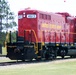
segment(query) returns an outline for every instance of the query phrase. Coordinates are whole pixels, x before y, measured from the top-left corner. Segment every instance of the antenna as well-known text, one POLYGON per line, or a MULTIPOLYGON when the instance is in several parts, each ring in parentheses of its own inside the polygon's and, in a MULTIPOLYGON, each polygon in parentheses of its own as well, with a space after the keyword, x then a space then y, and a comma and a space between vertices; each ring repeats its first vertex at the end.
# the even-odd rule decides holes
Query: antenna
POLYGON ((63 1, 66 2, 66 0, 63 1))

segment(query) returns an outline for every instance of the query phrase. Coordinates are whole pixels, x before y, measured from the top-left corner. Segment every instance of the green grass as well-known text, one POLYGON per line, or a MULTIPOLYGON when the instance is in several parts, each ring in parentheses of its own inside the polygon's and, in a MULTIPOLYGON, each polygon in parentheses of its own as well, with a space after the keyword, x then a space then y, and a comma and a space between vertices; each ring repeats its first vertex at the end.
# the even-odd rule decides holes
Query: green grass
MULTIPOLYGON (((8 66, 3 66, 1 67, 0 65, 0 75, 76 75, 76 61, 74 61, 68 62, 70 61, 66 62, 57 63, 53 62, 55 63, 51 62, 53 63, 48 62, 50 63, 44 62, 45 63, 40 63, 30 64, 32 63, 28 64, 24 64, 22 67, 17 65, 18 66, 13 65, 15 66, 11 65, 14 67, 12 69, 11 66, 6 67, 8 66)), ((5 55, 6 55, 6 48, 3 47, 2 50, 2 54, 5 55)), ((8 59, 1 59, 0 62, 2 61, 3 62, 8 61, 12 61, 8 59)))
POLYGON ((72 62, 68 62, 56 63, 49 63, 51 62, 47 63, 47 62, 42 63, 28 64, 22 64, 23 66, 22 67, 17 65, 18 66, 13 66, 13 68, 9 67, 11 66, 5 68, 1 67, 3 68, 0 68, 0 75, 76 75, 76 61, 70 61, 72 62))
POLYGON ((7 54, 6 47, 2 47, 2 55, 6 55, 7 54))

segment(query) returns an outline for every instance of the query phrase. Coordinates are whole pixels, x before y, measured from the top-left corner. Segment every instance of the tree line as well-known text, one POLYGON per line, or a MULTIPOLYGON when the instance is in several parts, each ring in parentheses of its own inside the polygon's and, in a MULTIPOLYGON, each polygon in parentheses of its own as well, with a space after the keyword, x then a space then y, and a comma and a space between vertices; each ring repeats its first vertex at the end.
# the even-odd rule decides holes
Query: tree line
MULTIPOLYGON (((17 24, 15 21, 15 16, 14 12, 11 11, 10 6, 7 0, 0 0, 0 43, 2 46, 6 38, 6 35, 7 33, 1 31, 5 30, 7 32, 9 29, 14 27, 18 25, 17 24)), ((14 33, 13 32, 13 34, 14 34, 14 33)), ((13 37, 14 37, 14 36, 13 35, 13 37)))

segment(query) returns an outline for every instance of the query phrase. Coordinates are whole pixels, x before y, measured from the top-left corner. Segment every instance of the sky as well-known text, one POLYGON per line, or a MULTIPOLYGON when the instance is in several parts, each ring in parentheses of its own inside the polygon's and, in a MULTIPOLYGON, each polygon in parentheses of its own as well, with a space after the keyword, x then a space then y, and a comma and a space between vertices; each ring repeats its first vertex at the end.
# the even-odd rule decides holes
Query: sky
MULTIPOLYGON (((15 14, 16 15, 17 15, 18 11, 29 7, 32 9, 35 9, 49 12, 67 12, 74 16, 76 16, 76 0, 8 0, 10 6, 11 12, 12 10, 15 14), (65 1, 65 2, 64 3, 64 1, 65 1)), ((17 18, 18 17, 16 17, 16 18, 17 18)))

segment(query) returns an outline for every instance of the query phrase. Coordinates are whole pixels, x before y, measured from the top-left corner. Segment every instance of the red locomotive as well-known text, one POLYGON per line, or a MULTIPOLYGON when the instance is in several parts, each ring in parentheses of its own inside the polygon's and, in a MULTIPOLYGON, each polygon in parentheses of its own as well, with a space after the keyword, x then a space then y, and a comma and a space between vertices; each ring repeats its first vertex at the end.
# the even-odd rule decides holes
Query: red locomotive
POLYGON ((61 56, 63 58, 68 55, 72 57, 75 56, 76 56, 76 28, 75 30, 76 26, 76 18, 74 17, 73 17, 67 13, 59 13, 45 12, 36 10, 28 9, 24 9, 26 10, 22 10, 18 12, 18 29, 17 38, 16 42, 11 42, 11 33, 10 36, 10 42, 8 43, 7 44, 7 57, 8 57, 13 60, 13 59, 20 60, 24 60, 22 61, 26 60, 39 59, 45 58, 46 59, 54 59, 58 56, 61 56))

